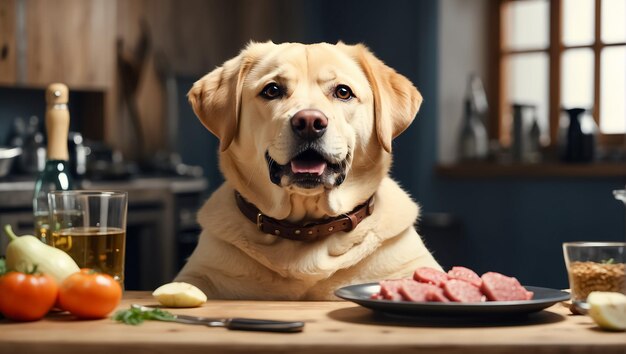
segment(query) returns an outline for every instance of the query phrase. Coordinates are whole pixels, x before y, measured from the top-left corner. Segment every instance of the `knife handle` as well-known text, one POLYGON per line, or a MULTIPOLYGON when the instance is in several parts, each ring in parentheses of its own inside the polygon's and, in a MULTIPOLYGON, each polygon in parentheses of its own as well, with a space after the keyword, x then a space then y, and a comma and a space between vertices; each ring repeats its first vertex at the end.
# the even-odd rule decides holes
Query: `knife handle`
POLYGON ((232 318, 225 321, 225 327, 231 330, 263 331, 276 332, 302 332, 305 323, 298 321, 283 321, 267 320, 244 318, 232 318))

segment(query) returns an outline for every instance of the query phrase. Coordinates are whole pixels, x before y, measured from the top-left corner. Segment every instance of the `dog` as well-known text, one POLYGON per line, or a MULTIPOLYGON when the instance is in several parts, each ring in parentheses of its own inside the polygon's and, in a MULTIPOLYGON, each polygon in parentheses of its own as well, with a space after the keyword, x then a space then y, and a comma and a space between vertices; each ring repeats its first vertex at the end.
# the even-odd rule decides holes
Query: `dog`
POLYGON ((333 292, 342 286, 394 278, 411 277, 416 267, 425 266, 441 269, 414 228, 420 208, 388 175, 391 163, 392 141, 411 124, 422 102, 422 96, 409 80, 386 65, 361 44, 353 45, 320 43, 316 44, 252 42, 236 56, 197 81, 187 95, 196 115, 207 129, 219 138, 219 162, 225 181, 210 197, 198 212, 198 221, 202 228, 197 246, 175 280, 194 284, 212 299, 294 300, 337 300, 333 292))

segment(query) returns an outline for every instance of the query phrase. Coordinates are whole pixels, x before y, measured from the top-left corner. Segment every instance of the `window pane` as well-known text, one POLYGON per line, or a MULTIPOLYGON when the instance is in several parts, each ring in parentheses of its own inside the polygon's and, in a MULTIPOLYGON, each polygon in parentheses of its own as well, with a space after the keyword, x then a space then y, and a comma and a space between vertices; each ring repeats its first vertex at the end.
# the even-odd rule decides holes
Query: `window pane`
MULTIPOLYGON (((521 54, 509 55, 505 60, 505 67, 507 78, 507 102, 509 106, 515 103, 535 105, 537 109, 538 122, 544 139, 549 138, 548 111, 548 55, 545 53, 531 53, 529 54, 521 54)), ((509 133, 512 128, 510 115, 504 125, 509 133)))
POLYGON ((595 0, 563 0, 563 42, 566 46, 583 45, 591 44, 594 40, 594 24, 595 0))
POLYGON ((503 16, 506 39, 505 43, 509 49, 544 49, 548 47, 549 41, 549 27, 548 23, 549 17, 549 5, 547 0, 530 0, 528 1, 518 1, 510 2, 505 8, 505 12, 503 16))
POLYGON ((567 50, 563 53, 562 60, 561 85, 562 85, 561 98, 561 103, 564 108, 573 108, 577 107, 590 109, 593 105, 593 87, 594 83, 593 76, 593 50, 585 48, 583 49, 575 49, 567 50))
POLYGON ((626 46, 619 46, 605 48, 601 54, 601 73, 600 116, 600 130, 606 134, 622 134, 626 133, 626 111, 625 107, 626 93, 626 46))
POLYGON ((601 14, 602 18, 601 29, 601 38, 604 43, 626 42, 626 25, 625 21, 626 15, 626 0, 602 0, 602 7, 601 14))

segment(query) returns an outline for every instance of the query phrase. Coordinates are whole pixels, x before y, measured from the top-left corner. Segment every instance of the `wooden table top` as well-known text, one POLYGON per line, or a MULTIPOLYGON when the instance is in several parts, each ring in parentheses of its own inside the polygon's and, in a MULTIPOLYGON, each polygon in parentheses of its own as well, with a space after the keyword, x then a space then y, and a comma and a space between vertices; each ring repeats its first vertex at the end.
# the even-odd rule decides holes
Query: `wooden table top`
MULTIPOLYGON (((110 319, 83 321, 77 320, 66 314, 52 314, 39 321, 28 323, 18 323, 0 320, 0 353, 12 354, 63 353, 113 354, 168 353, 309 353, 335 352, 348 353, 395 353, 412 352, 461 353, 603 353, 626 353, 626 332, 607 332, 598 329, 590 318, 583 316, 572 316, 563 305, 557 304, 546 310, 516 321, 475 323, 446 320, 408 321, 377 314, 350 302, 216 301, 211 300, 201 307, 189 309, 171 309, 172 313, 217 317, 242 317, 298 321, 307 323, 302 333, 282 333, 248 332, 156 321, 148 321, 136 327, 117 323, 110 319)), ((150 305, 156 304, 148 292, 126 292, 119 308, 128 308, 131 303, 150 305)))

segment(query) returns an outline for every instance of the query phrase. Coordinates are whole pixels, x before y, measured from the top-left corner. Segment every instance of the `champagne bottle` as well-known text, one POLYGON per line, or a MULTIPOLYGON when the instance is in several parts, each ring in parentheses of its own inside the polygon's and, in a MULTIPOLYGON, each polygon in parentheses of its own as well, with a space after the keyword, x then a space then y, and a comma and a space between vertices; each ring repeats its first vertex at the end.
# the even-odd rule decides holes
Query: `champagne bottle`
POLYGON ((47 195, 49 191, 74 189, 69 166, 68 140, 69 122, 70 118, 67 105, 68 99, 68 89, 65 84, 55 83, 48 86, 46 93, 46 129, 48 142, 46 163, 44 169, 39 174, 36 180, 33 201, 33 206, 35 221, 35 235, 43 242, 50 243, 50 225, 47 195))

